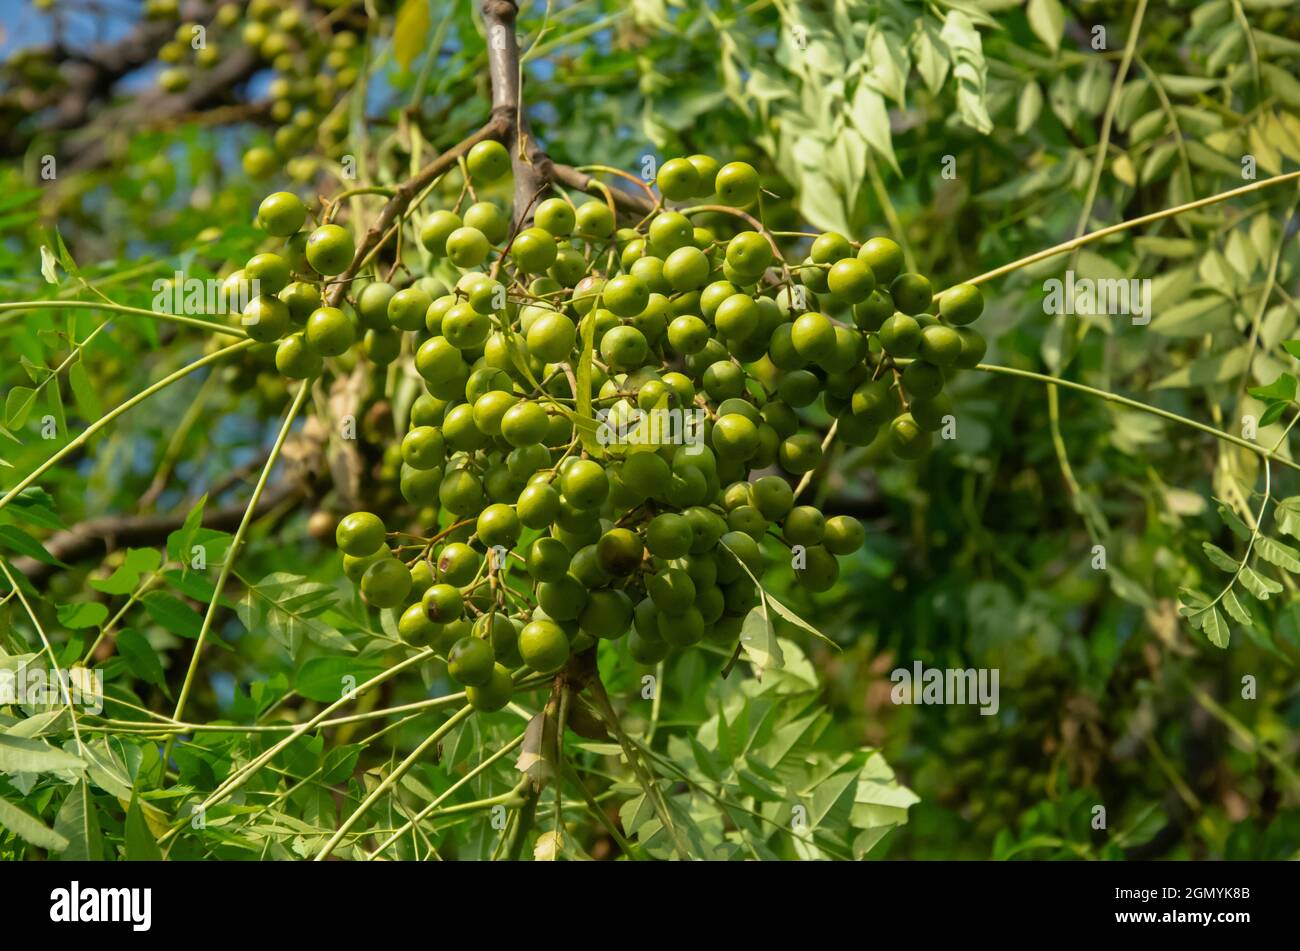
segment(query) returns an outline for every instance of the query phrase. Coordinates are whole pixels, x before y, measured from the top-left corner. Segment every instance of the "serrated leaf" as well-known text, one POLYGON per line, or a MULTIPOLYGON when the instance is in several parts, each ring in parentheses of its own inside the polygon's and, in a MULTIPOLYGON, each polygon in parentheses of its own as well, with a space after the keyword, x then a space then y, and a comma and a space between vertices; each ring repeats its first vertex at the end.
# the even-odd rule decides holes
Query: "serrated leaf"
POLYGON ((1203 550, 1211 562, 1220 569, 1229 573, 1235 573, 1241 563, 1212 543, 1207 541, 1202 543, 1203 550))
POLYGON ((1278 530, 1293 537, 1300 538, 1300 496, 1291 496, 1278 502, 1275 507, 1273 516, 1278 530))
POLYGON ((1230 631, 1216 607, 1212 607, 1204 613, 1204 620, 1200 626, 1212 644, 1221 648, 1227 648, 1230 636, 1230 631))
POLYGON ((0 796, 0 829, 7 829, 28 843, 53 853, 61 852, 68 847, 68 840, 62 835, 47 826, 38 819, 0 796))
POLYGON ((1263 559, 1276 566, 1291 572, 1300 572, 1300 553, 1293 548, 1266 536, 1260 535, 1255 541, 1255 550, 1263 559))

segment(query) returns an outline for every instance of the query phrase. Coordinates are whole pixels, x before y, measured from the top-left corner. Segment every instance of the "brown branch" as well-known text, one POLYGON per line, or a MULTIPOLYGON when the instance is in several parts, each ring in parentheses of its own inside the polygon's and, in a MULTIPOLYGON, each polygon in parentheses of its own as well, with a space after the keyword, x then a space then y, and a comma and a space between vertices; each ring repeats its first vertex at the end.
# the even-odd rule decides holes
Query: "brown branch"
MULTIPOLYGON (((101 558, 110 551, 127 547, 153 546, 164 542, 168 535, 182 526, 187 513, 179 512, 171 515, 110 516, 87 520, 55 534, 44 542, 45 547, 56 559, 71 564, 94 558, 101 558)), ((302 485, 288 483, 268 488, 263 494, 253 516, 259 518, 287 503, 296 505, 308 498, 302 485)), ((203 519, 204 527, 224 531, 234 531, 243 517, 247 502, 239 501, 209 512, 203 519)), ((14 559, 14 566, 32 582, 37 583, 58 569, 52 566, 26 558, 14 559)))

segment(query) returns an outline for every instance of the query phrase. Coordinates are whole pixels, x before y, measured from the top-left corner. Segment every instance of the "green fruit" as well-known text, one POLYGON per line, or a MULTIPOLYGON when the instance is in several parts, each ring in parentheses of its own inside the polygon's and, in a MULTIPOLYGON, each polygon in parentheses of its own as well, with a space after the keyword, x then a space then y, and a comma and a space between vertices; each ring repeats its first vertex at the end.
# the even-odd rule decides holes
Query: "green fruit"
POLYGON ((673 291, 681 293, 702 287, 708 280, 711 265, 708 256, 697 247, 682 247, 672 252, 663 263, 663 276, 673 291))
POLYGON ((581 630, 596 638, 605 639, 616 639, 627 632, 632 623, 633 615, 633 604, 625 592, 615 589, 591 591, 587 604, 578 620, 581 630))
POLYGON ((961 341, 961 351, 954 365, 959 368, 972 368, 978 365, 984 358, 987 347, 985 339, 976 331, 968 327, 959 327, 955 329, 961 341))
POLYGON ((515 240, 510 244, 510 257, 515 263, 528 274, 541 274, 554 263, 559 254, 559 250, 556 246, 554 236, 538 227, 528 227, 515 236, 515 240))
POLYGON ((641 499, 649 498, 657 495, 664 487, 670 476, 669 464, 659 454, 648 452, 631 454, 622 465, 621 474, 624 486, 641 499))
POLYGON ((580 509, 593 509, 603 503, 609 492, 609 483, 604 469, 598 464, 590 460, 577 460, 565 468, 560 480, 561 493, 571 504, 580 509))
POLYGON ((444 475, 440 485, 438 495, 440 503, 451 512, 459 516, 467 516, 477 512, 481 509, 484 497, 483 486, 479 479, 465 469, 457 469, 444 475))
POLYGON ((337 356, 348 350, 356 340, 356 330, 346 314, 340 309, 333 307, 322 307, 311 313, 306 322, 305 335, 308 345, 318 353, 324 356, 337 356))
POLYGON ((982 294, 977 286, 969 284, 959 284, 946 291, 940 299, 940 314, 945 321, 955 326, 962 326, 972 323, 981 315, 984 305, 982 294))
POLYGON ((411 429, 402 440, 401 449, 403 460, 413 468, 423 470, 435 468, 443 463, 445 455, 445 444, 442 433, 434 426, 424 426, 411 429))
POLYGON ((761 315, 759 306, 750 295, 737 293, 726 298, 716 309, 713 318, 718 331, 729 340, 745 340, 752 336, 759 328, 761 315))
POLYGON ((639 664, 647 666, 655 665, 666 658, 670 649, 667 643, 658 637, 657 626, 653 638, 642 634, 639 629, 634 629, 629 635, 627 641, 627 647, 630 657, 639 664))
POLYGON ((314 229, 307 238, 305 250, 307 261, 314 270, 323 275, 329 276, 339 274, 345 271, 351 263, 355 252, 352 236, 346 229, 334 224, 327 224, 314 229))
POLYGON ((816 375, 806 370, 794 370, 783 374, 778 382, 777 393, 786 404, 793 407, 807 406, 815 402, 821 392, 822 384, 816 375))
POLYGON ((282 289, 277 296, 289 309, 291 321, 299 324, 304 323, 308 316, 321 305, 321 296, 316 286, 305 282, 292 282, 282 289))
POLYGON ((757 171, 746 162, 731 162, 719 169, 714 180, 714 190, 723 203, 736 208, 746 208, 757 200, 760 187, 760 181, 757 171))
POLYGON ((288 305, 273 295, 262 295, 251 299, 243 309, 241 323, 251 339, 265 343, 273 342, 279 339, 290 329, 291 321, 288 305))
POLYGON ((922 328, 918 351, 921 358, 940 367, 952 367, 960 357, 962 349, 962 338, 955 329, 941 324, 933 324, 922 328))
POLYGON ((812 433, 797 433, 781 442, 778 456, 781 467, 792 474, 800 475, 815 470, 820 463, 822 455, 820 440, 812 433))
POLYGON ((506 412, 518 402, 519 398, 513 394, 498 390, 492 390, 479 397, 473 404, 473 418, 475 427, 482 433, 492 436, 500 436, 502 420, 506 412))
POLYGON ((663 211, 654 218, 648 228, 648 246, 657 257, 665 258, 679 248, 693 245, 694 229, 690 221, 681 213, 673 211, 663 211))
POLYGON ((560 508, 560 494, 549 484, 535 484, 525 488, 518 497, 516 505, 517 514, 522 524, 530 529, 541 529, 555 520, 560 508))
POLYGON ((694 602, 696 590, 694 582, 687 572, 674 568, 670 568, 650 577, 646 583, 646 590, 658 610, 666 615, 677 616, 688 610, 694 602))
POLYGON ((850 257, 853 248, 845 237, 835 232, 827 232, 820 235, 814 240, 810 250, 810 259, 817 264, 831 264, 850 257))
POLYGON ((472 177, 477 180, 490 183, 502 178, 510 171, 511 163, 509 152, 501 143, 494 140, 487 140, 475 144, 466 155, 466 164, 472 177))
POLYGON ((700 352, 707 345, 709 338, 709 329, 707 324, 697 316, 684 315, 676 318, 670 323, 667 329, 668 342, 679 354, 688 355, 700 352))
POLYGON ((257 179, 269 178, 276 171, 277 161, 274 152, 265 146, 256 146, 246 151, 242 157, 242 166, 244 171, 250 178, 257 179))
POLYGON ((614 233, 615 219, 609 208, 603 201, 593 200, 578 206, 575 215, 575 229, 578 236, 590 239, 605 239, 614 233))
POLYGON ((569 550, 556 538, 545 536, 536 540, 530 547, 526 557, 529 572, 538 582, 556 582, 566 576, 571 559, 569 550))
POLYGON ((787 481, 779 476, 770 475, 758 478, 751 487, 750 496, 753 505, 763 517, 769 520, 782 519, 790 510, 794 500, 793 490, 787 481))
POLYGON ((491 647, 485 640, 471 635, 460 638, 452 647, 448 654, 448 674, 459 683, 466 686, 482 686, 488 684, 491 679, 495 666, 495 656, 491 647))
POLYGON ((377 608, 392 608, 403 604, 410 591, 412 581, 409 569, 395 558, 383 558, 367 568, 361 579, 360 586, 362 595, 368 603, 377 608))
POLYGON ((446 311, 442 320, 441 329, 444 337, 452 345, 463 350, 471 350, 482 346, 490 335, 492 327, 490 318, 480 313, 467 303, 454 305, 446 311))
POLYGON ((432 213, 426 220, 420 231, 420 243, 436 258, 441 258, 447 254, 446 244, 449 236, 463 226, 463 221, 459 216, 449 210, 440 210, 432 213))
POLYGON ((614 528, 602 534, 596 546, 598 561, 603 570, 614 576, 625 576, 632 573, 641 563, 644 551, 643 544, 638 534, 624 528, 614 528))
POLYGON ((914 316, 918 314, 930 312, 933 300, 932 288, 929 279, 917 273, 903 273, 894 278, 890 285, 890 292, 896 307, 901 313, 914 316))
POLYGON ((258 224, 270 235, 278 237, 287 237, 296 233, 302 226, 306 218, 307 210, 299 198, 290 192, 280 191, 267 196, 260 204, 257 215, 258 224))
POLYGON ((915 360, 904 369, 901 378, 901 384, 911 398, 926 399, 936 396, 942 390, 944 383, 943 371, 938 367, 923 360, 915 360))
POLYGON ((446 545, 440 553, 436 565, 439 579, 448 584, 459 587, 470 583, 478 573, 481 563, 481 556, 466 544, 455 542, 446 545))
POLYGON ((541 673, 551 673, 565 664, 570 654, 570 646, 563 628, 552 619, 530 621, 520 632, 518 639, 518 650, 526 665, 541 673))
POLYGON ((309 346, 303 333, 295 333, 283 338, 277 346, 275 357, 276 368, 283 375, 292 379, 306 379, 318 375, 323 369, 321 356, 309 346))
POLYGON ((892 422, 888 434, 888 440, 891 450, 899 457, 905 459, 915 459, 922 455, 929 447, 929 434, 920 428, 910 413, 903 413, 892 422))
POLYGON ((694 197, 704 198, 712 195, 717 175, 720 167, 718 162, 712 157, 702 154, 693 154, 686 159, 695 169, 699 178, 699 188, 694 197))
POLYGON ((474 227, 459 227, 447 237, 445 244, 447 257, 459 268, 471 268, 482 264, 486 259, 490 250, 490 244, 483 232, 474 227))
POLYGON ((534 214, 534 221, 537 226, 556 236, 566 236, 572 232, 576 224, 576 218, 575 211, 569 203, 560 198, 550 198, 541 202, 537 207, 534 214))
POLYGON ((432 303, 432 297, 425 291, 416 287, 410 287, 392 294, 387 306, 387 320, 393 328, 410 331, 423 329, 425 325, 425 315, 432 303))
POLYGON ((421 604, 417 603, 408 606, 399 619, 398 624, 398 631, 403 640, 411 644, 428 644, 438 632, 438 626, 427 617, 421 604))
POLYGON ((815 363, 824 361, 833 355, 836 347, 835 327, 830 320, 820 313, 811 312, 801 315, 793 324, 791 330, 791 342, 795 350, 804 360, 815 363))
POLYGON ((601 340, 600 353, 605 362, 615 369, 629 370, 639 367, 645 361, 648 351, 648 345, 644 335, 633 326, 618 326, 607 332, 601 340))
POLYGON ((676 615, 661 614, 659 618, 658 631, 662 640, 671 647, 685 648, 700 642, 704 634, 704 622, 701 613, 693 606, 676 615))
POLYGON ((484 683, 466 686, 465 694, 469 705, 478 712, 485 713, 497 711, 505 707, 513 696, 514 686, 509 669, 499 663, 494 663, 490 676, 484 683))
POLYGON ((713 446, 720 455, 733 457, 740 460, 749 460, 758 449, 759 444, 758 427, 748 418, 738 413, 731 413, 718 418, 714 424, 711 437, 713 446))
POLYGON ((506 239, 509 229, 509 220, 499 205, 492 202, 478 202, 468 207, 463 216, 464 226, 480 230, 491 244, 498 244, 506 239))
POLYGON ((694 537, 689 520, 681 515, 673 513, 662 513, 654 518, 645 529, 646 546, 654 556, 665 559, 672 559, 684 556, 689 552, 694 537))
POLYGON ((832 265, 827 275, 828 287, 832 293, 855 305, 867 300, 875 290, 875 277, 869 266, 859 259, 845 258, 832 265))
POLYGON ((443 337, 434 337, 424 342, 417 351, 415 360, 417 372, 426 380, 433 395, 444 399, 462 396, 464 381, 468 374, 468 367, 459 351, 443 337))
POLYGON ((702 377, 703 386, 707 394, 718 401, 740 396, 744 391, 746 377, 743 368, 727 360, 721 360, 709 364, 702 377))
POLYGON ((822 546, 813 546, 806 549, 804 556, 804 567, 795 569, 796 580, 814 592, 828 591, 839 577, 839 565, 834 556, 822 546))
POLYGON ((771 246, 764 236, 755 231, 743 231, 731 239, 727 246, 725 257, 726 262, 739 273, 759 277, 772 264, 773 254, 771 246))
POLYGON ((377 516, 368 512, 358 512, 347 515, 340 520, 336 528, 336 543, 339 549, 346 554, 358 557, 368 556, 379 550, 384 543, 386 531, 383 521, 377 516))
POLYGON ((901 247, 891 239, 882 237, 874 237, 865 242, 859 250, 857 258, 871 267, 878 285, 887 286, 900 274, 904 265, 904 257, 901 247))
POLYGON ((895 357, 909 357, 916 353, 920 345, 921 333, 921 325, 912 317, 902 313, 891 316, 883 323, 878 334, 881 345, 888 354, 895 357))
POLYGON ((565 315, 553 311, 545 313, 533 321, 526 334, 526 342, 529 352, 538 358, 548 363, 555 363, 567 360, 572 353, 576 339, 577 328, 565 315))
POLYGON ((786 516, 782 528, 782 535, 788 543, 807 546, 821 543, 825 532, 826 521, 822 513, 813 506, 804 505, 792 508, 786 516))
POLYGON ((588 594, 587 589, 573 576, 567 574, 554 581, 543 582, 538 585, 537 592, 538 603, 548 615, 558 621, 576 620, 585 607, 588 594))
POLYGON ((458 619, 464 615, 464 603, 461 593, 457 587, 446 583, 437 583, 426 589, 422 595, 421 602, 424 613, 432 621, 442 625, 458 619))
POLYGON ((700 175, 694 165, 687 159, 676 158, 665 162, 659 171, 656 182, 664 198, 670 201, 685 201, 697 195, 701 186, 700 175))
POLYGON ((833 555, 849 555, 861 548, 865 541, 865 531, 861 523, 851 516, 839 515, 826 520, 824 537, 822 541, 823 546, 833 555))
POLYGON ((620 275, 607 282, 604 288, 602 299, 603 305, 620 317, 631 317, 641 313, 649 302, 649 290, 641 280, 631 275, 620 275))
POLYGON ((539 403, 523 401, 512 405, 500 419, 500 433, 511 446, 520 447, 542 443, 549 431, 549 416, 539 403))

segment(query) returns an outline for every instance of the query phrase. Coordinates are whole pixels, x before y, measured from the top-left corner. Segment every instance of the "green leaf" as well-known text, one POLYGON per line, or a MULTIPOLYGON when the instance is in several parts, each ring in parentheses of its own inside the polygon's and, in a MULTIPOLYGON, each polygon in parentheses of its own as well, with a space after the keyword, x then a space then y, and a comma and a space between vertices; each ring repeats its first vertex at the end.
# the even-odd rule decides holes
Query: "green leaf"
POLYGON ((29 739, 0 733, 0 773, 24 773, 67 772, 83 769, 86 764, 82 759, 37 739, 29 739))
MULTIPOLYGON (((393 50, 394 58, 403 69, 407 70, 423 50, 431 24, 428 0, 404 0, 398 11, 394 31, 393 50)), ((494 42, 496 38, 488 37, 488 43, 494 42)), ((435 50, 429 55, 437 55, 435 50)))
POLYGON ((162 591, 147 592, 140 600, 153 621, 176 636, 196 640, 202 628, 202 617, 192 608, 173 596, 162 591))
POLYGON ((1276 400, 1289 401, 1294 399, 1296 395, 1297 383, 1296 378, 1288 373, 1283 373, 1271 384, 1261 387, 1250 387, 1246 390, 1251 396, 1262 401, 1269 402, 1276 400))
POLYGON ((28 843, 53 853, 61 852, 68 847, 69 843, 65 837, 47 826, 38 819, 0 796, 0 829, 7 829, 28 843))
POLYGON ((307 661, 298 671, 294 686, 297 692, 310 699, 324 703, 338 701, 349 689, 354 689, 383 670, 384 666, 346 657, 316 657, 307 661))
POLYGON ((128 549, 121 564, 117 567, 108 579, 93 579, 88 582, 91 587, 101 592, 112 595, 127 595, 137 588, 142 574, 152 574, 162 565, 162 556, 156 549, 145 548, 143 549, 128 549))
POLYGON ((273 573, 249 588, 237 607, 239 617, 249 631, 255 634, 268 632, 294 656, 299 652, 304 636, 331 649, 356 650, 335 627, 318 616, 335 604, 338 591, 332 586, 310 581, 303 577, 287 573, 273 573))
POLYGON ((1253 623, 1250 614, 1241 604, 1233 590, 1229 589, 1224 593, 1221 601, 1227 614, 1239 623, 1249 627, 1253 623))
POLYGON ((1054 54, 1059 50, 1064 28, 1065 14, 1059 0, 1029 0, 1026 12, 1031 29, 1054 54))
POLYGON ((1217 510, 1220 517, 1225 524, 1240 541, 1249 542, 1252 533, 1242 520, 1220 501, 1217 506, 1217 510))
POLYGON ((133 795, 126 813, 124 831, 125 858, 129 861, 162 861, 163 857, 156 840, 147 823, 143 812, 137 799, 133 795))
POLYGON ((156 652, 145 637, 137 631, 128 628, 120 631, 116 636, 117 651, 134 675, 144 681, 160 688, 166 693, 168 692, 163 668, 156 652))
POLYGON ((71 790, 65 798, 56 818, 55 831, 65 838, 69 844, 59 857, 62 861, 100 861, 103 857, 102 838, 94 799, 87 781, 83 778, 71 790))
POLYGON ((1246 346, 1242 345, 1231 350, 1197 358, 1189 364, 1174 371, 1152 385, 1152 389, 1198 387, 1230 381, 1240 377, 1246 368, 1248 354, 1246 346))
POLYGON ((1017 109, 1016 131, 1023 135, 1037 123, 1043 103, 1043 96, 1040 85, 1035 81, 1029 79, 1025 85, 1020 98, 1017 109))
POLYGON ((1211 643, 1221 648, 1227 648, 1230 636, 1230 631, 1216 607, 1211 607, 1205 614, 1205 618, 1201 626, 1211 643))
POLYGON ((742 625, 739 641, 748 658, 759 671, 781 667, 783 663, 781 649, 765 603, 761 603, 749 612, 742 625))
POLYGON ((1300 360, 1300 339, 1282 341, 1283 348, 1292 356, 1300 360))
POLYGON ((108 609, 106 605, 95 602, 76 602, 59 605, 57 609, 57 616, 61 624, 68 628, 79 629, 97 627, 103 623, 108 617, 108 609))
POLYGON ((34 388, 22 386, 14 386, 7 395, 5 405, 5 417, 6 425, 14 429, 21 429, 26 423, 35 404, 38 393, 34 388))
POLYGON ((102 414, 102 406, 95 388, 91 382, 83 361, 79 359, 71 365, 68 371, 68 381, 71 388, 76 406, 83 419, 90 421, 99 419, 102 414))
POLYGON ((1293 537, 1300 538, 1300 496, 1292 496, 1279 501, 1274 510, 1274 519, 1278 530, 1293 537))
POLYGON ((1272 424, 1282 417, 1291 403, 1284 401, 1278 401, 1268 405, 1263 414, 1261 414, 1258 424, 1261 428, 1272 424))
POLYGON ((168 559, 181 565, 184 570, 188 570, 192 559, 192 549, 196 534, 201 526, 203 513, 207 498, 206 493, 190 509, 181 527, 169 534, 166 546, 168 559))
POLYGON ((1272 579, 1258 573, 1252 568, 1248 566, 1243 566, 1238 577, 1239 581, 1253 596, 1262 601, 1268 600, 1271 594, 1279 593, 1283 590, 1282 585, 1272 579))
POLYGON ((11 550, 34 559, 48 565, 64 568, 69 567, 49 553, 42 544, 25 531, 13 525, 0 525, 0 545, 11 550))
POLYGON ((1235 573, 1241 563, 1213 543, 1206 541, 1201 543, 1206 555, 1215 566, 1229 573, 1235 573))
POLYGON ((1291 572, 1300 572, 1300 553, 1291 547, 1261 534, 1255 541, 1255 551, 1267 562, 1291 572))

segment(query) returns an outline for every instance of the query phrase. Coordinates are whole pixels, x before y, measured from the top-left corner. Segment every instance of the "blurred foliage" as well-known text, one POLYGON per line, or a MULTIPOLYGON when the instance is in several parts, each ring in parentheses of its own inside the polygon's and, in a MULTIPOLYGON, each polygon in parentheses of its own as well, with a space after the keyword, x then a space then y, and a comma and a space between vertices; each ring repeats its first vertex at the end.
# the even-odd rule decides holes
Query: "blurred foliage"
MULTIPOLYGON (((770 680, 717 676, 724 658, 685 657, 666 671, 652 755, 710 855, 749 842, 755 857, 1028 858, 1294 858, 1299 854, 1300 598, 1283 555, 1271 598, 1242 597, 1226 651, 1179 615, 1180 590, 1217 592, 1227 580, 1204 544, 1243 559, 1257 540, 1290 534, 1297 475, 1231 443, 1091 395, 1004 375, 969 374, 957 385, 958 435, 917 464, 897 464, 877 447, 839 450, 814 487, 819 505, 868 518, 869 538, 830 593, 812 596, 779 582, 773 591, 837 642, 839 651, 784 626, 791 668, 770 680), (893 703, 891 671, 924 666, 999 670, 999 711, 893 703), (847 824, 809 843, 789 834, 788 790, 818 788, 847 824), (771 731, 806 717, 807 748, 794 773, 783 774, 771 731), (698 791, 738 782, 754 814, 726 807, 698 791), (754 727, 756 748, 719 758, 723 732, 754 727)), ((765 175, 764 220, 771 229, 893 235, 942 287, 1091 231, 1300 167, 1300 22, 1284 0, 1136 3, 1030 0, 689 2, 580 0, 525 6, 520 17, 525 99, 534 131, 556 160, 643 172, 646 162, 698 151, 753 162, 765 175)), ((327 196, 355 184, 339 176, 353 159, 363 179, 390 186, 482 124, 489 104, 483 27, 471 3, 409 2, 338 5, 329 22, 362 37, 350 63, 360 77, 319 110, 333 116, 280 149, 271 88, 281 71, 263 62, 233 88, 234 102, 259 106, 248 118, 199 109, 115 126, 112 112, 148 91, 123 88, 97 111, 103 160, 78 168, 82 140, 21 104, 58 58, 40 43, 10 56, 0 72, 0 102, 29 140, 0 167, 0 300, 91 299, 94 287, 119 304, 149 308, 158 279, 223 277, 259 247, 255 204, 274 187, 327 196), (279 150, 271 176, 250 178, 240 160, 254 146, 279 150)), ((1291 460, 1286 415, 1244 434, 1278 398, 1250 393, 1294 372, 1300 284, 1295 182, 1167 218, 1011 272, 986 286, 987 363, 1057 375, 1240 435, 1291 460), (1069 269, 1081 277, 1150 280, 1152 320, 1044 314, 1044 281, 1069 269)), ((0 707, 0 801, 60 835, 72 828, 89 778, 104 838, 80 844, 101 854, 147 855, 135 793, 151 826, 261 752, 280 734, 200 732, 174 751, 178 775, 163 793, 159 743, 135 741, 147 710, 170 710, 208 580, 162 558, 167 538, 43 568, 26 594, 68 664, 114 623, 117 653, 100 657, 112 717, 137 725, 88 735, 89 768, 57 761, 69 725, 0 707)), ((117 421, 0 516, 0 548, 43 560, 34 540, 107 513, 169 516, 241 503, 277 428, 289 393, 263 360, 252 356, 176 384, 117 421)), ((339 556, 306 509, 290 501, 258 520, 226 597, 234 608, 275 584, 274 601, 310 604, 306 638, 249 636, 237 610, 222 613, 188 720, 303 721, 325 705, 311 694, 311 674, 378 671, 393 639, 340 582, 339 556)), ((117 314, 103 333, 92 311, 0 311, 0 360, 6 368, 0 483, 9 487, 103 413, 204 352, 202 334, 117 314)), ((307 857, 427 730, 402 720, 376 738, 355 723, 298 739, 211 821, 217 834, 177 837, 172 856, 307 857)), ((475 718, 443 739, 441 761, 419 763, 379 823, 400 826, 471 762, 518 734, 516 713, 475 718)), ((461 825, 451 855, 490 856, 497 833, 471 812, 401 839, 398 854, 426 856, 445 826, 461 825)), ((38 634, 12 591, 0 605, 0 666, 13 670, 41 647, 38 634)), ((446 673, 433 662, 363 698, 358 712, 447 694, 446 673)), ((565 804, 564 855, 607 855, 612 844, 581 804, 565 804)), ((628 668, 607 665, 607 687, 638 736, 653 716, 628 668)), ((362 421, 363 472, 377 479, 398 412, 384 406, 362 421)), ((0 856, 28 855, 44 834, 1 811, 0 856)), ((623 828, 665 855, 652 817, 634 797, 620 811, 623 828)), ((509 791, 499 773, 484 774, 455 795, 467 803, 509 791)), ((609 741, 589 741, 577 754, 591 770, 616 761, 609 741)), ((174 552, 199 542, 217 562, 224 533, 192 534, 174 552)), ((243 14, 216 42, 224 51, 242 43, 243 14)), ((636 796, 625 775, 609 787, 636 796)))

